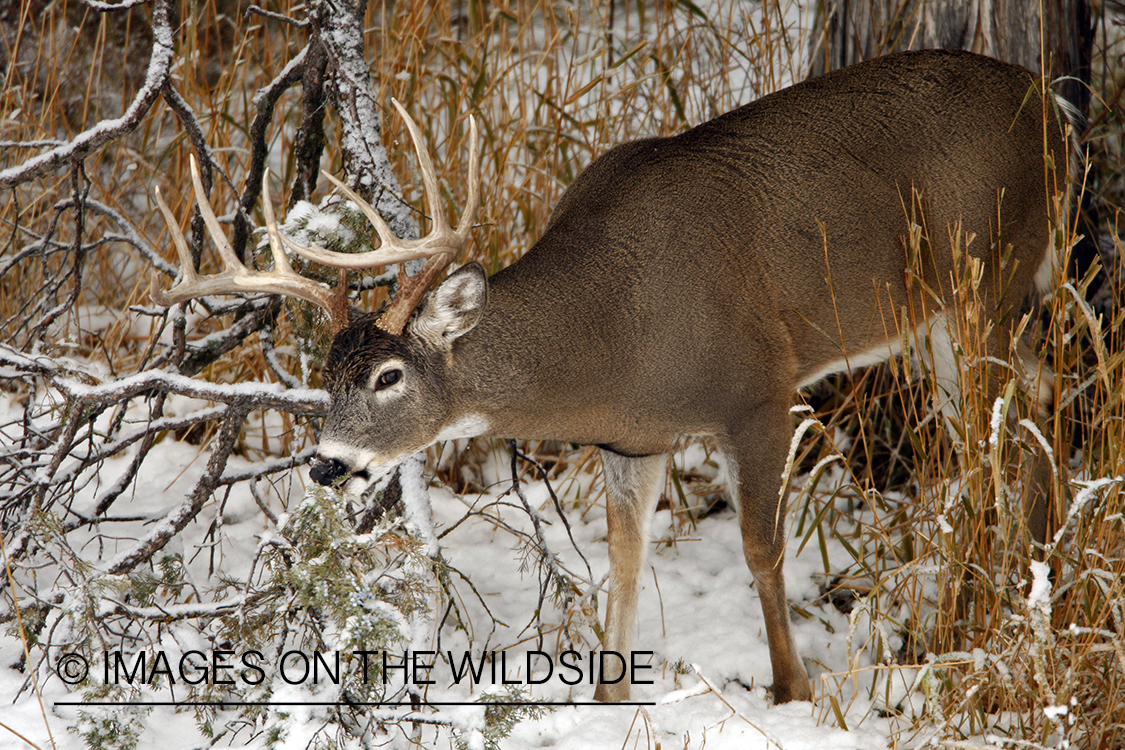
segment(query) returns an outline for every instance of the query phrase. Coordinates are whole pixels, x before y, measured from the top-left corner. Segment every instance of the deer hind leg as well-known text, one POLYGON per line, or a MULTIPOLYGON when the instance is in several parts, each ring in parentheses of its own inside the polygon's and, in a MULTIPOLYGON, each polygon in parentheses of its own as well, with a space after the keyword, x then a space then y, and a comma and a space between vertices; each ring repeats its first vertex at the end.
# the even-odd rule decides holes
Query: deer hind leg
MULTIPOLYGON (((640 457, 628 457, 602 450, 601 456, 607 491, 608 544, 610 564, 609 591, 605 630, 603 640, 603 651, 618 653, 628 662, 635 632, 638 591, 649 542, 652 518, 666 471, 667 457, 663 454, 640 457)), ((605 702, 627 701, 630 696, 630 684, 616 659, 609 657, 604 660, 605 667, 595 691, 594 700, 605 702)))
MULTIPOLYGON (((945 420, 945 425, 958 450, 962 450, 958 436, 951 423, 960 419, 961 383, 954 335, 944 315, 934 315, 928 323, 928 357, 923 357, 932 374, 935 387, 936 410, 945 420)), ((1036 356, 1023 341, 1017 341, 1015 347, 1010 346, 1010 332, 1003 330, 992 334, 982 347, 982 355, 1002 358, 1014 354, 1013 367, 989 379, 987 396, 990 406, 1001 392, 1000 383, 1014 375, 1019 378, 1034 403, 1036 416, 1042 421, 1049 413, 1054 390, 1053 374, 1041 370, 1036 356)), ((1049 456, 1037 446, 1030 460, 1030 479, 1024 489, 1024 511, 1028 533, 1032 540, 1041 544, 1045 541, 1049 514, 1048 495, 1052 474, 1049 456)), ((1008 430, 1020 429, 1015 420, 1016 411, 1010 409, 1008 430)))
MULTIPOLYGON (((1050 515, 1050 490, 1054 475, 1050 454, 1040 446, 1035 445, 1032 459, 1030 482, 1026 491, 1025 508, 1028 531, 1033 541, 1043 545, 1046 540, 1050 515)), ((1039 424, 1044 425, 1051 415, 1054 397, 1054 374, 1041 366, 1039 359, 1025 342, 1018 341, 1016 348, 1020 376, 1035 404, 1035 415, 1039 424)))
POLYGON ((739 518, 745 558, 755 581, 765 622, 773 676, 773 692, 776 703, 812 699, 811 687, 791 634, 789 609, 783 573, 784 552, 787 539, 786 524, 786 496, 778 490, 790 439, 791 420, 788 414, 788 401, 758 406, 752 421, 729 449, 725 450, 729 477, 738 483, 730 489, 738 498, 739 518))

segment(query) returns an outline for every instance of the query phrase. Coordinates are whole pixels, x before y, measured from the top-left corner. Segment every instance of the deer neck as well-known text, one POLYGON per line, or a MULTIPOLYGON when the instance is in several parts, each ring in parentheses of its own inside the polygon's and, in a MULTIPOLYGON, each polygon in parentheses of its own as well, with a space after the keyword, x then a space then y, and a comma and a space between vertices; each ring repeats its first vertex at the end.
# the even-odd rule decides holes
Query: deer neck
POLYGON ((577 352, 563 345, 564 340, 574 341, 574 328, 583 326, 582 320, 558 312, 574 310, 565 300, 565 290, 553 289, 541 281, 529 288, 514 274, 502 273, 490 280, 489 303, 476 327, 456 341, 450 355, 449 372, 455 419, 481 419, 489 425, 484 434, 493 437, 563 440, 589 444, 612 440, 612 407, 599 385, 605 379, 596 345, 577 352))

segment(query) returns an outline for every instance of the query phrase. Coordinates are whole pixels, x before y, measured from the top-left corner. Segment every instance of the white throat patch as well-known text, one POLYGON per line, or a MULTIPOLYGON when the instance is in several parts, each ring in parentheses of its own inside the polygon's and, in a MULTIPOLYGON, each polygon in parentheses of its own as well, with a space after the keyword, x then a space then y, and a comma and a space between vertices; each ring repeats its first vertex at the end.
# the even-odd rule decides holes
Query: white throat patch
POLYGON ((483 416, 475 414, 468 414, 459 418, 442 429, 436 437, 435 442, 455 439, 476 437, 485 433, 489 427, 489 423, 483 416))

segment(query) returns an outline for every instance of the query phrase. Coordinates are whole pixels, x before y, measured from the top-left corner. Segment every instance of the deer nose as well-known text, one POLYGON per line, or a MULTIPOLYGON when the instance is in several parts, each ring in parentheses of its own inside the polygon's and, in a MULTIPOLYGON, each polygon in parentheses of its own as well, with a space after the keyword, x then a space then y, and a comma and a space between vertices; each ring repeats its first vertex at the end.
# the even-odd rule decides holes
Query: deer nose
POLYGON ((345 477, 351 473, 348 467, 342 461, 334 459, 321 460, 313 466, 310 472, 310 478, 319 484, 325 486, 331 486, 342 477, 345 477))

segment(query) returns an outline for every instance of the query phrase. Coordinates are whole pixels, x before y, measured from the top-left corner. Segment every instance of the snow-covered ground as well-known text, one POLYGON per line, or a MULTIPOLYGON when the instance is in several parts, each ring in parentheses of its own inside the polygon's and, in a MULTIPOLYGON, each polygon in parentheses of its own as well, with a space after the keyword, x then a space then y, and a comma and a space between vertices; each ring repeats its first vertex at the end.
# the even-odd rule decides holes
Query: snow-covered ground
MULTIPOLYGON (((452 671, 467 653, 476 663, 485 651, 503 655, 506 679, 523 684, 525 700, 585 705, 557 706, 541 719, 519 722, 503 747, 586 748, 636 747, 781 748, 886 748, 892 727, 872 715, 862 687, 848 713, 850 731, 841 730, 827 701, 773 706, 768 691, 771 674, 762 618, 732 510, 725 509, 707 517, 686 534, 668 510, 659 511, 641 598, 636 649, 640 666, 631 699, 640 705, 614 706, 591 704, 593 687, 586 681, 589 651, 597 645, 588 607, 562 611, 548 601, 542 606, 539 641, 533 626, 539 593, 538 575, 525 567, 527 548, 511 529, 531 535, 531 521, 512 492, 506 445, 498 444, 485 461, 481 477, 490 488, 483 493, 458 496, 438 485, 429 489, 438 534, 460 522, 441 542, 445 561, 459 572, 453 583, 466 629, 447 627, 424 648, 453 654, 454 665, 439 662, 427 675, 437 684, 420 687, 430 703, 471 701, 482 692, 505 694, 505 685, 491 685, 490 663, 482 677, 452 685, 452 671), (547 677, 546 659, 558 660, 563 621, 581 657, 567 657, 575 669, 564 670, 555 660, 554 675, 547 677), (532 658, 534 674, 525 672, 530 651, 546 652, 532 658)), ((523 480, 524 495, 543 515, 546 542, 563 567, 594 583, 602 582, 608 566, 604 509, 597 500, 601 485, 592 461, 578 473, 565 473, 553 483, 568 509, 574 540, 572 545, 541 481, 523 480), (577 551, 588 559, 591 578, 577 551)), ((203 591, 214 584, 213 566, 233 576, 244 575, 261 538, 278 533, 244 488, 238 486, 224 504, 217 543, 205 538, 217 515, 214 500, 167 550, 184 555, 190 580, 203 591)), ((849 619, 819 597, 823 580, 820 551, 809 548, 798 556, 796 543, 789 545, 786 563, 790 599, 805 616, 795 617, 795 637, 819 694, 822 672, 841 673, 849 669, 849 619)), ((82 699, 47 669, 38 673, 39 700, 21 672, 5 668, 0 671, 0 694, 4 701, 0 746, 19 746, 16 732, 41 748, 56 747, 82 748, 82 740, 67 729, 76 722, 76 708, 56 703, 82 699)), ((196 446, 165 439, 148 460, 164 470, 141 481, 128 501, 129 512, 158 517, 181 501, 207 462, 196 446)), ((190 712, 165 706, 150 709, 139 746, 166 750, 207 746, 190 712)), ((142 524, 107 537, 90 534, 91 544, 75 547, 91 565, 103 564, 120 551, 142 524)), ((23 645, 10 629, 0 637, 0 664, 11 665, 20 660, 23 645)), ((297 706, 286 747, 302 746, 298 740, 317 726, 313 707, 302 730, 297 706)), ((686 470, 715 473, 700 449, 688 449, 679 458, 686 470)), ((204 640, 192 645, 170 623, 169 652, 208 647, 204 640)), ((148 701, 184 700, 182 691, 150 689, 137 699, 148 701)), ((319 695, 305 685, 272 700, 315 701, 319 695)), ((109 477, 129 459, 123 454, 102 470, 109 477)), ((468 711, 465 721, 471 725, 474 709, 446 707, 447 716, 468 711)), ((842 567, 848 557, 842 548, 829 548, 842 567)), ((252 739, 248 731, 234 737, 235 745, 252 739)), ((391 670, 391 680, 401 680, 401 671, 391 670)))
MULTIPOLYGON (((588 659, 605 616, 606 525, 599 468, 576 450, 565 455, 571 467, 551 477, 574 535, 571 539, 544 482, 525 472, 521 489, 543 524, 545 546, 579 590, 564 607, 541 594, 543 584, 532 520, 513 491, 508 447, 497 441, 471 462, 472 491, 458 494, 433 477, 454 450, 432 450, 421 482, 407 483, 409 517, 424 541, 434 540, 421 503, 427 495, 442 558, 450 570, 446 592, 430 591, 429 608, 402 622, 405 645, 434 667, 419 673, 418 694, 439 711, 416 714, 448 721, 460 730, 407 723, 385 738, 388 747, 453 747, 459 738, 477 748, 484 708, 462 704, 509 692, 503 677, 522 688, 521 700, 555 704, 543 717, 519 721, 501 746, 515 750, 527 748, 784 748, 788 750, 922 746, 942 729, 941 715, 927 715, 925 671, 872 656, 875 648, 895 650, 904 644, 892 624, 870 621, 861 603, 848 615, 822 595, 834 577, 854 563, 853 555, 832 532, 810 543, 812 517, 828 502, 845 503, 848 480, 839 462, 828 464, 799 536, 789 543, 784 565, 796 641, 812 680, 815 701, 775 706, 768 688, 772 680, 764 623, 732 508, 725 508, 692 523, 667 508, 657 513, 639 607, 635 648, 639 667, 630 705, 594 704, 588 659), (485 666, 481 678, 454 680, 466 661, 485 666)), ((120 601, 113 576, 99 574, 182 503, 206 470, 209 452, 167 434, 153 447, 139 476, 112 510, 137 519, 70 531, 60 549, 75 555, 14 572, 20 602, 62 594, 60 609, 78 618, 84 605, 105 617, 120 605, 141 611, 175 669, 178 656, 188 651, 234 663, 254 645, 227 641, 181 617, 191 608, 242 603, 237 587, 215 594, 222 577, 244 583, 263 552, 306 502, 307 469, 277 475, 261 493, 267 514, 243 481, 210 498, 196 518, 163 549, 183 563, 183 579, 199 596, 173 591, 166 624, 152 615, 155 607, 120 601), (84 592, 64 571, 77 568, 103 588, 84 592)), ((65 648, 55 648, 47 665, 33 644, 34 675, 23 669, 24 649, 17 622, 8 620, 0 634, 0 747, 81 749, 79 707, 64 704, 89 699, 63 682, 65 648)), ((284 748, 317 747, 331 704, 341 697, 330 684, 275 680, 274 709, 269 721, 284 748)), ((212 747, 193 710, 163 704, 139 713, 138 749, 167 750, 212 747)), ((125 472, 137 448, 135 444, 78 481, 73 509, 83 513, 125 472)), ((218 707, 212 719, 220 746, 268 746, 264 725, 231 723, 242 711, 218 707)), ((693 445, 676 456, 676 465, 706 495, 721 473, 703 449, 693 445)), ((0 445, 22 434, 23 405, 0 392, 0 445)), ((274 413, 254 414, 243 437, 248 445, 261 433, 275 439, 293 426, 274 413)), ((762 81, 728 70, 725 86, 737 102, 750 98, 762 81)), ((145 687, 131 700, 184 702, 186 693, 182 680, 174 689, 145 687)), ((207 404, 177 396, 169 398, 164 414, 186 414, 207 404)), ((936 571, 919 565, 907 571, 932 596, 936 571)), ((39 638, 65 644, 64 630, 56 611, 39 638)), ((593 113, 600 101, 591 93, 574 99, 574 113, 593 113)), ((91 654, 95 685, 106 680, 105 655, 91 654)), ((572 91, 586 91, 591 74, 575 64, 572 91)), ((730 12, 753 19, 758 3, 730 3, 730 12)), ((793 74, 779 61, 768 82, 786 82, 793 74)), ((534 87, 512 85, 511 96, 536 97, 534 87)), ((879 522, 870 504, 856 514, 862 522, 879 522)), ((366 712, 400 716, 405 709, 381 706, 366 712)), ((227 472, 249 467, 249 460, 234 455, 227 472)), ((664 507, 681 503, 670 480, 664 507)), ((128 633, 104 647, 111 652, 128 643, 128 633)), ((804 508, 791 508, 790 533, 797 537, 795 518, 804 508)), ((276 658, 258 660, 276 676, 276 658)), ((790 499, 795 500, 806 477, 798 477, 790 499)), ((401 684, 403 671, 391 669, 391 680, 401 684)), ((28 398, 51 399, 43 389, 28 398)), ((786 60, 804 60, 798 48, 786 60)), ((113 716, 113 707, 90 715, 113 716)), ((256 700, 249 688, 240 699, 256 700)))

